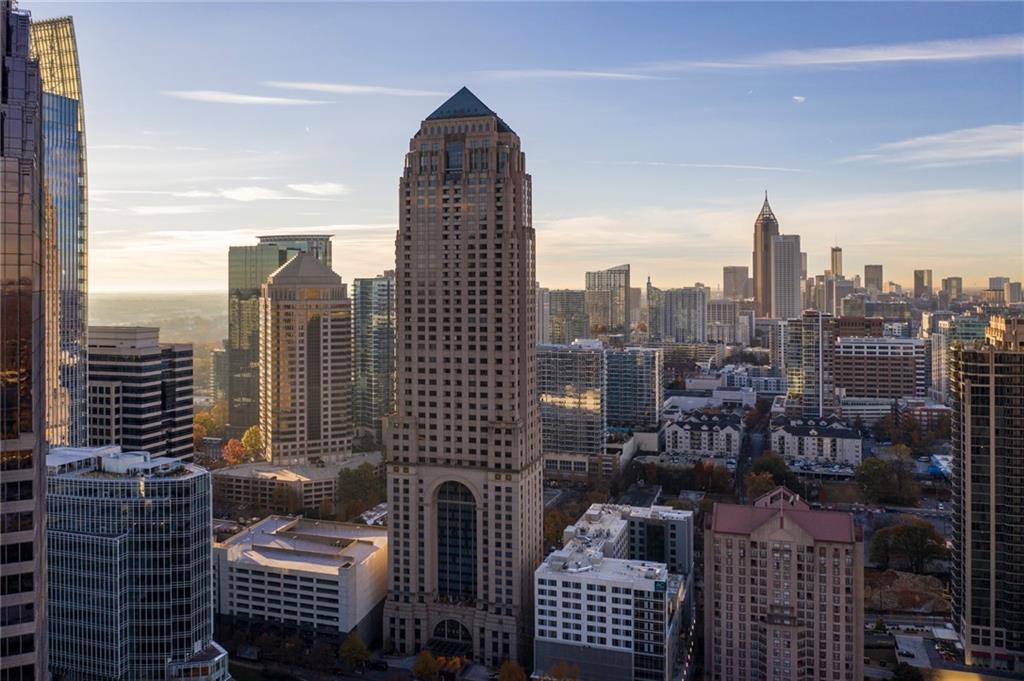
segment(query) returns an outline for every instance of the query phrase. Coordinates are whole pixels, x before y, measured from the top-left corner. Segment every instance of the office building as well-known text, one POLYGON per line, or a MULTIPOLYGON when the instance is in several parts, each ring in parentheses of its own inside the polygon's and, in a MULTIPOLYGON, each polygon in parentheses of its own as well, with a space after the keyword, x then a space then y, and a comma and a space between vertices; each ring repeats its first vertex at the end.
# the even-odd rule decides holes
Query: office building
POLYGON ((880 317, 844 316, 835 319, 835 329, 837 337, 877 337, 883 335, 884 327, 884 319, 880 317))
POLYGON ((4 86, 0 90, 0 163, 0 204, 5 208, 0 224, 0 348, 0 492, 0 550, 3 568, 3 591, 0 612, 4 646, 0 647, 0 678, 22 681, 46 677, 46 572, 44 564, 45 406, 45 366, 44 235, 45 231, 42 121, 43 99, 38 63, 30 57, 30 14, 16 9, 10 0, 0 0, 0 55, 4 86))
POLYGON ((43 87, 43 142, 46 197, 49 243, 47 258, 50 265, 47 290, 47 440, 52 445, 84 446, 87 442, 87 282, 88 190, 84 112, 77 46, 71 16, 32 22, 31 28, 31 54, 38 61, 43 87))
POLYGON ((950 365, 952 346, 958 342, 969 342, 984 338, 988 325, 988 317, 957 316, 950 319, 937 321, 937 330, 930 333, 929 338, 931 354, 931 375, 930 398, 944 404, 949 403, 950 393, 950 365))
POLYGON ((780 319, 789 319, 800 316, 802 309, 800 266, 800 237, 796 235, 775 235, 770 242, 770 269, 772 297, 771 302, 771 315, 765 315, 780 319))
POLYGON ((868 292, 876 295, 884 291, 884 286, 883 265, 864 265, 864 285, 868 292))
POLYGON ((94 326, 89 328, 88 367, 88 405, 89 445, 119 445, 127 450, 148 452, 157 457, 191 458, 193 451, 193 349, 191 344, 160 343, 158 327, 94 326))
POLYGON ((820 465, 839 465, 853 468, 861 464, 862 458, 862 439, 859 431, 846 425, 844 420, 834 417, 818 419, 805 419, 781 417, 774 418, 771 425, 770 442, 771 449, 791 462, 795 459, 804 459, 820 465))
POLYGON ((228 315, 229 343, 227 348, 229 367, 228 395, 229 399, 228 432, 238 438, 250 427, 259 424, 259 322, 260 318, 259 303, 261 288, 270 274, 300 252, 310 253, 322 261, 327 267, 331 267, 331 235, 299 235, 261 236, 257 245, 230 247, 228 257, 228 315))
POLYGON ((962 277, 948 277, 941 279, 942 291, 947 301, 955 301, 963 296, 963 282, 962 277))
POLYGON ((723 269, 723 290, 722 297, 728 300, 742 300, 748 298, 747 284, 749 277, 749 268, 746 266, 725 266, 723 269))
MULTIPOLYGON (((226 347, 211 349, 210 358, 210 376, 208 388, 211 400, 215 402, 223 400, 227 398, 227 392, 229 372, 228 357, 226 347)), ((224 345, 227 346, 227 341, 224 341, 224 345)))
POLYGON ((707 302, 706 341, 711 342, 718 342, 728 344, 736 344, 749 345, 751 338, 751 329, 750 316, 741 316, 740 302, 733 300, 713 300, 707 302))
POLYGON ((341 278, 313 254, 301 252, 268 276, 260 300, 260 326, 259 381, 260 429, 264 449, 272 463, 284 465, 329 464, 342 462, 351 455, 353 436, 352 407, 352 334, 351 302, 341 278))
MULTIPOLYGON (((585 273, 585 286, 587 291, 609 291, 610 305, 607 328, 609 333, 617 333, 628 334, 632 327, 630 299, 630 268, 628 264, 623 264, 604 270, 585 273)), ((591 323, 593 328, 594 321, 592 318, 591 323)))
POLYGON ((533 633, 532 575, 542 557, 542 455, 540 415, 536 400, 535 233, 532 223, 532 189, 519 137, 501 118, 464 87, 425 119, 409 143, 399 190, 400 219, 397 241, 397 412, 385 420, 388 484, 390 556, 384 630, 385 641, 406 656, 424 648, 470 654, 480 663, 496 666, 506 659, 525 659, 533 633))
POLYGON ((830 254, 831 274, 834 278, 843 278, 842 252, 842 248, 837 246, 831 248, 830 254))
POLYGON ((615 324, 613 318, 614 312, 613 291, 604 289, 597 289, 584 291, 585 311, 589 324, 586 336, 591 337, 600 335, 617 334, 622 332, 615 324))
POLYGON ((993 277, 988 277, 988 289, 1003 289, 1004 286, 1011 281, 1009 277, 1001 276, 997 276, 993 277))
POLYGON ((605 351, 598 341, 569 345, 539 345, 537 349, 537 388, 541 419, 545 476, 549 478, 584 478, 601 473, 607 435, 606 414, 606 378, 605 351))
MULTIPOLYGON (((773 301, 772 286, 772 269, 771 248, 773 238, 779 235, 779 223, 771 209, 766 192, 763 206, 754 224, 753 265, 754 295, 757 307, 756 312, 758 317, 772 317, 772 305, 773 301)), ((796 263, 800 264, 799 254, 796 263)))
POLYGON ((394 410, 395 388, 395 277, 393 271, 387 271, 377 277, 354 279, 352 292, 354 361, 353 370, 353 407, 355 432, 360 435, 369 434, 379 443, 382 438, 382 418, 394 410))
POLYGON ((836 337, 834 354, 834 384, 849 397, 872 397, 893 399, 903 397, 925 397, 929 380, 928 347, 926 340, 911 338, 877 337, 836 337))
POLYGON ((704 572, 705 678, 713 681, 828 679, 859 681, 864 678, 863 661, 864 614, 863 609, 863 537, 850 514, 813 510, 790 490, 780 487, 756 500, 753 506, 716 503, 704 536, 704 572))
POLYGON ((590 333, 590 323, 586 309, 586 295, 585 291, 560 289, 562 290, 551 290, 548 295, 549 303, 549 322, 550 344, 570 344, 576 340, 589 337, 590 333))
POLYGON ((755 335, 760 337, 762 347, 768 347, 771 367, 785 376, 786 356, 786 328, 789 321, 782 319, 763 318, 755 321, 755 335))
POLYGON ((707 338, 708 289, 701 286, 660 290, 648 285, 649 330, 652 340, 686 343, 705 343, 707 338))
POLYGON ((47 457, 47 552, 50 671, 61 678, 139 681, 189 678, 213 681, 229 680, 227 653, 213 641, 213 591, 211 490, 209 473, 206 469, 171 458, 109 446, 96 448, 55 448, 47 457))
POLYGON ((538 286, 535 288, 536 304, 537 332, 537 341, 538 345, 545 344, 551 344, 550 311, 550 293, 549 289, 538 286))
POLYGON ((294 629, 301 629, 342 639, 354 631, 371 646, 380 639, 382 605, 387 591, 388 536, 385 527, 272 515, 213 546, 213 558, 215 566, 216 613, 243 622, 271 623, 294 629))
POLYGON ((1024 572, 1024 478, 1021 474, 1024 429, 1024 317, 992 317, 985 341, 959 345, 952 350, 951 371, 953 467, 953 551, 951 589, 953 596, 953 621, 962 641, 966 664, 1020 671, 1024 669, 1024 600, 1021 596, 1024 572))
POLYGON ((789 320, 786 327, 785 350, 785 366, 787 381, 788 397, 803 416, 821 418, 831 415, 835 409, 835 377, 834 373, 835 351, 835 320, 830 315, 809 309, 800 317, 789 320))
POLYGON ((663 396, 662 387, 663 357, 661 348, 648 348, 630 347, 620 350, 610 349, 606 351, 607 383, 606 411, 608 427, 616 429, 649 428, 659 424, 663 396))
POLYGON ((917 299, 924 297, 931 297, 933 293, 932 276, 932 270, 926 269, 924 270, 914 270, 914 298, 917 299))
POLYGON ((1022 282, 1006 282, 1003 287, 1004 295, 1004 302, 1008 304, 1024 302, 1024 294, 1022 294, 1022 282))
POLYGON ((630 287, 628 295, 628 303, 631 328, 635 326, 642 321, 643 313, 642 309, 643 297, 643 290, 639 287, 630 287))

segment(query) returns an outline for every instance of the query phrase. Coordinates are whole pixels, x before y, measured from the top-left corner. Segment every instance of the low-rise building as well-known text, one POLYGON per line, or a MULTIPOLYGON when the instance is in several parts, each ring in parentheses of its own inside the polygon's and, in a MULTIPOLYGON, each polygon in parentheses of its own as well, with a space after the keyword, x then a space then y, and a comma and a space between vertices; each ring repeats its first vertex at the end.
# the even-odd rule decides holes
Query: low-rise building
POLYGON ((722 458, 735 457, 739 455, 743 429, 743 420, 738 414, 721 412, 716 413, 692 412, 667 425, 665 432, 665 453, 672 455, 695 455, 722 458))
POLYGON ((368 644, 378 640, 381 632, 383 603, 387 590, 388 535, 385 527, 277 516, 270 516, 228 539, 214 544, 216 613, 245 621, 274 622, 288 627, 344 636, 355 629, 368 644))
POLYGON ((773 420, 771 427, 771 448, 788 460, 800 458, 809 459, 818 463, 828 463, 855 467, 861 463, 862 453, 862 438, 858 431, 849 427, 838 417, 818 418, 789 418, 781 417, 773 420))
POLYGON ((674 420, 684 413, 709 408, 751 408, 756 405, 757 395, 752 388, 744 388, 720 387, 712 390, 672 390, 668 391, 662 410, 662 418, 674 420))

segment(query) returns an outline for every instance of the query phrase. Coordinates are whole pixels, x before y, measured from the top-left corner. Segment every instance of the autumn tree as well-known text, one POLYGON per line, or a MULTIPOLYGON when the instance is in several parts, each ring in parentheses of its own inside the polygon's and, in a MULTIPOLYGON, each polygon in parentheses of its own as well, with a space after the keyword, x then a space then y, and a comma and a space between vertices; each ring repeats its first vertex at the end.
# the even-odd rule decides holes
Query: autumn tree
POLYGON ((232 438, 223 446, 223 458, 226 463, 233 465, 242 463, 245 459, 245 449, 241 442, 237 438, 232 438))
POLYGON ((352 631, 341 644, 339 651, 340 658, 352 667, 361 667, 370 661, 370 652, 357 631, 352 631))
POLYGON ((746 490, 747 498, 752 501, 769 492, 777 486, 772 474, 766 471, 760 472, 752 472, 747 473, 744 479, 746 490))
POLYGON ((543 528, 543 533, 545 544, 557 546, 561 544, 562 534, 565 528, 572 523, 572 520, 567 514, 560 510, 554 509, 544 513, 543 528))
MULTIPOLYGON (((801 495, 805 494, 804 486, 794 472, 788 466, 782 456, 771 450, 766 450, 752 463, 751 473, 767 473, 771 476, 775 486, 782 485, 801 495)), ((751 499, 756 498, 747 491, 751 499)))
POLYGON ((253 459, 262 457, 264 450, 261 433, 259 426, 255 425, 245 431, 242 437, 241 442, 248 458, 253 459))
POLYGON ((877 531, 872 535, 870 549, 871 560, 884 569, 893 566, 905 568, 915 573, 924 573, 930 561, 948 559, 949 553, 945 540, 930 522, 914 516, 907 516, 903 522, 877 531))
POLYGON ((204 440, 208 435, 208 429, 199 423, 194 422, 193 427, 193 446, 195 450, 201 449, 204 440))
POLYGON ((415 678, 422 681, 436 681, 441 668, 441 666, 435 657, 427 650, 423 650, 417 656, 412 671, 415 678))
POLYGON ((521 666, 512 660, 506 660, 501 666, 499 670, 498 681, 527 681, 527 676, 521 666))
POLYGON ((556 663, 546 672, 546 679, 549 681, 580 681, 579 677, 580 671, 578 665, 574 664, 570 665, 567 661, 561 661, 556 663))
POLYGON ((864 460, 856 469, 855 479, 867 500, 877 504, 892 504, 904 506, 916 506, 919 498, 919 488, 913 476, 914 467, 908 448, 895 448, 895 456, 888 460, 875 457, 864 460))

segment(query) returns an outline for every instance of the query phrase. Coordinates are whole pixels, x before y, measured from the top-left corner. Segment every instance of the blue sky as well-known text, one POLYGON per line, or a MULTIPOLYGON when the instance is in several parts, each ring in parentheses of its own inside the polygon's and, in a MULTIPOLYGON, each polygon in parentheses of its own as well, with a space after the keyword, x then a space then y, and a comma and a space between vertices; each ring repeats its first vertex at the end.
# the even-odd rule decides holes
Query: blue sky
POLYGON ((538 231, 538 276, 543 286, 582 288, 584 271, 630 261, 637 280, 650 274, 658 286, 720 285, 722 265, 750 263, 752 223, 766 188, 784 233, 800 233, 811 273, 825 269, 830 245, 843 246, 846 271, 862 273, 864 263, 884 263, 886 279, 909 284, 913 268, 930 267, 936 278, 960 275, 970 287, 991 275, 1024 276, 1024 6, 1018 3, 620 4, 53 3, 22 1, 39 18, 71 13, 75 19, 83 71, 91 185, 90 283, 92 290, 217 290, 225 288, 227 245, 252 243, 259 233, 308 230, 334 233, 335 268, 347 281, 392 267, 398 179, 409 138, 424 117, 460 86, 467 85, 521 135, 534 181, 534 221, 538 231))

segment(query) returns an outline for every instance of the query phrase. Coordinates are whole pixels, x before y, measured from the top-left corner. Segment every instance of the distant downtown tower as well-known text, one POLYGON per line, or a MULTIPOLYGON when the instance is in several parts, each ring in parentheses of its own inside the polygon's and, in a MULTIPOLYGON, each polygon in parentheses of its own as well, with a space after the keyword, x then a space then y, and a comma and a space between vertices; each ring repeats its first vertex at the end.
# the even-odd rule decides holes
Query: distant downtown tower
POLYGON ((465 87, 424 120, 410 143, 400 184, 400 221, 396 244, 397 351, 396 412, 385 421, 389 506, 389 591, 384 614, 384 639, 405 655, 427 647, 439 654, 464 654, 488 665, 528 657, 532 624, 532 575, 542 556, 542 479, 539 414, 536 401, 535 260, 535 233, 532 226, 531 181, 517 134, 465 87))

